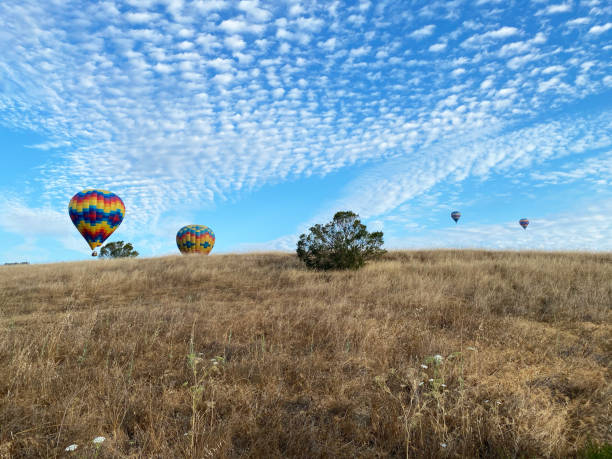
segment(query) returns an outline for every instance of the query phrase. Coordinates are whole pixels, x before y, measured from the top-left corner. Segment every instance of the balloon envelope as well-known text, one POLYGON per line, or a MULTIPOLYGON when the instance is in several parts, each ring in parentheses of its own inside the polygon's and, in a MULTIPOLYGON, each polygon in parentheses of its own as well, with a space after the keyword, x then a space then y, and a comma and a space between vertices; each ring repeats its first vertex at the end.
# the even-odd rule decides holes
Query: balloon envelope
POLYGON ((461 213, 458 211, 453 211, 451 214, 451 218, 456 222, 458 221, 461 216, 461 213))
POLYGON ((524 218, 520 220, 519 219, 519 223, 522 228, 523 226, 523 229, 526 229, 529 224, 529 220, 525 218, 524 218))
POLYGON ((69 204, 69 214, 72 221, 80 233, 87 242, 92 250, 99 246, 115 231, 122 221, 125 215, 125 207, 123 201, 115 194, 109 191, 89 189, 80 192, 74 195, 69 204))
POLYGON ((180 252, 184 254, 197 253, 207 255, 213 248, 215 241, 215 236, 213 231, 208 227, 201 225, 188 225, 181 228, 176 235, 176 242, 180 252))

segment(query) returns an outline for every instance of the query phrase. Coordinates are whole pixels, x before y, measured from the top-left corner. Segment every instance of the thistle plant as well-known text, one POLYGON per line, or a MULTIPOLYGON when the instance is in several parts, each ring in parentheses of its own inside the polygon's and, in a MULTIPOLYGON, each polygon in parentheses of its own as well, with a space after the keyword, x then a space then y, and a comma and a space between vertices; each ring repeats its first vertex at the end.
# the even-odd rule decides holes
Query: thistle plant
POLYGON ((103 436, 99 436, 95 438, 92 441, 94 445, 95 451, 94 457, 97 457, 102 443, 107 439, 103 436))
MULTIPOLYGON (((435 422, 442 440, 439 444, 442 449, 448 448, 450 442, 446 441, 447 434, 445 398, 445 392, 447 388, 445 377, 456 365, 460 365, 460 374, 463 375, 463 356, 461 352, 453 352, 445 358, 439 354, 428 356, 414 369, 410 369, 402 373, 393 368, 389 369, 387 374, 376 376, 375 381, 384 392, 397 402, 403 412, 401 418, 405 434, 406 458, 410 456, 410 440, 415 426, 420 425, 427 410, 434 410, 429 414, 436 417, 435 422), (386 382, 394 378, 399 384, 399 390, 393 391, 386 382)), ((461 375, 459 379, 460 388, 464 387, 461 375)), ((474 347, 469 349, 475 351, 474 347)))

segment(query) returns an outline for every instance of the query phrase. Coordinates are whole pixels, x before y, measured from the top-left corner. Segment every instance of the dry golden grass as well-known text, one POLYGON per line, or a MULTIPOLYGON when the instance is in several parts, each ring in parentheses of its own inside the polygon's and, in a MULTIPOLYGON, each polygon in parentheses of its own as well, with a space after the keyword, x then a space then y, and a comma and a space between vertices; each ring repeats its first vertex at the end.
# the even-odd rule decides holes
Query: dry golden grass
POLYGON ((102 261, 0 268, 0 457, 98 456, 103 457, 562 457, 575 455, 588 442, 611 443, 612 429, 610 369, 612 350, 612 254, 458 251, 394 252, 356 272, 307 272, 292 254, 259 254, 102 261), (98 434, 107 437, 96 452, 91 440, 98 434), (80 446, 74 453, 64 452, 72 442, 80 446), (438 365, 431 356, 438 354, 444 357, 438 365))

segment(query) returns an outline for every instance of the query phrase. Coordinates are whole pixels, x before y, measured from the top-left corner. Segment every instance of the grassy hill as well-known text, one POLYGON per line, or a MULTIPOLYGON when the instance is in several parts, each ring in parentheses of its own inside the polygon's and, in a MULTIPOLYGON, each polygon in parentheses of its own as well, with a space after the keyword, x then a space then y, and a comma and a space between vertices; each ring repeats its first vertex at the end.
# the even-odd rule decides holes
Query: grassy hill
POLYGON ((593 444, 611 443, 612 254, 460 251, 389 252, 384 259, 356 272, 307 272, 293 255, 271 253, 104 261, 0 267, 0 457, 70 456, 81 457, 273 457, 567 457, 593 444), (92 439, 98 435, 106 437, 95 452, 92 439), (72 454, 64 451, 71 443, 79 446, 72 454))

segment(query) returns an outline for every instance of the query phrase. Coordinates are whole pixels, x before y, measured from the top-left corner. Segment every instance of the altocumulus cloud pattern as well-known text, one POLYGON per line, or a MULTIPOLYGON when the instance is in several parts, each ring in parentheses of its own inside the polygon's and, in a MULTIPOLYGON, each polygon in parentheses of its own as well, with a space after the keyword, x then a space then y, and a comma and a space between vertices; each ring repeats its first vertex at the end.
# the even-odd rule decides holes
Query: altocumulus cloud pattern
MULTIPOLYGON (((392 211, 406 201, 450 177, 457 180, 523 168, 542 161, 598 148, 610 148, 610 113, 564 117, 549 123, 543 116, 599 94, 610 94, 612 51, 610 40, 612 9, 608 2, 595 0, 512 2, 490 0, 342 2, 338 1, 110 0, 101 2, 10 0, 0 3, 0 117, 5 126, 42 132, 50 141, 35 147, 53 152, 53 159, 41 166, 39 180, 49 203, 58 203, 72 195, 66 184, 100 184, 119 193, 141 225, 156 221, 185 197, 207 203, 222 200, 241 190, 254 190, 265 184, 314 175, 324 176, 354 165, 372 164, 367 174, 355 180, 355 191, 338 197, 338 203, 351 205, 371 218, 392 211), (95 157, 105 157, 93 167, 95 157)), ((545 180, 558 180, 565 176, 550 171, 545 180)), ((592 159, 610 166, 610 155, 592 159)))

